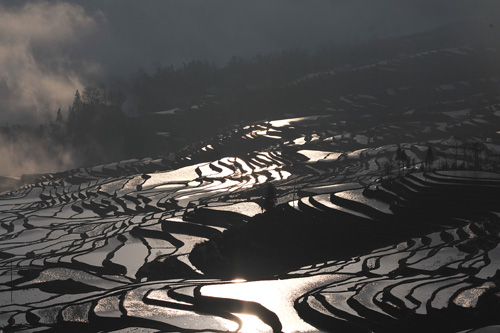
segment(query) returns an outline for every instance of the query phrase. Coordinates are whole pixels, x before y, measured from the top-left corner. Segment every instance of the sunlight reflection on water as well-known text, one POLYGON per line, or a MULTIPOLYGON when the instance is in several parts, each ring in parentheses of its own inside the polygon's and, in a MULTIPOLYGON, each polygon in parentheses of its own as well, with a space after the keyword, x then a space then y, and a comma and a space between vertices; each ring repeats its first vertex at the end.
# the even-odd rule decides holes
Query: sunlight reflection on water
POLYGON ((320 160, 325 161, 333 161, 338 159, 342 154, 343 153, 327 151, 313 150, 300 150, 296 152, 305 156, 309 159, 309 162, 316 162, 320 160))
MULTIPOLYGON (((230 320, 215 316, 194 312, 190 310, 171 308, 159 305, 150 305, 144 303, 143 298, 151 289, 156 287, 161 289, 164 286, 160 284, 154 285, 146 285, 127 292, 123 302, 123 306, 126 311, 128 316, 135 317, 139 317, 167 323, 178 327, 182 330, 194 329, 196 331, 205 331, 209 328, 216 330, 237 330, 238 324, 230 320)), ((164 299, 170 301, 168 295, 164 295, 160 292, 150 293, 152 299, 164 299)))
MULTIPOLYGON (((318 330, 301 319, 294 308, 294 301, 299 297, 308 291, 346 277, 344 275, 320 275, 309 277, 279 280, 244 282, 244 280, 233 280, 232 283, 204 286, 201 290, 202 295, 206 296, 235 299, 260 303, 263 306, 276 314, 279 318, 283 327, 283 332, 315 332, 318 330)), ((237 315, 243 320, 243 327, 242 332, 254 332, 271 331, 270 326, 264 325, 261 320, 252 315, 238 313, 237 315)))
MULTIPOLYGON (((244 314, 238 313, 239 314, 234 314, 242 320, 242 326, 238 332, 246 333, 257 332, 271 332, 272 330, 270 327, 260 320, 257 316, 248 314, 244 314)), ((230 329, 229 326, 228 329, 230 329)))
POLYGON ((306 117, 290 118, 286 119, 276 120, 269 121, 269 124, 274 127, 282 127, 291 125, 291 123, 304 121, 305 120, 315 120, 320 117, 318 116, 310 116, 306 117))
POLYGON ((242 202, 233 204, 228 204, 213 206, 209 206, 211 210, 224 211, 234 212, 236 213, 248 216, 254 216, 262 212, 261 206, 254 202, 242 202))

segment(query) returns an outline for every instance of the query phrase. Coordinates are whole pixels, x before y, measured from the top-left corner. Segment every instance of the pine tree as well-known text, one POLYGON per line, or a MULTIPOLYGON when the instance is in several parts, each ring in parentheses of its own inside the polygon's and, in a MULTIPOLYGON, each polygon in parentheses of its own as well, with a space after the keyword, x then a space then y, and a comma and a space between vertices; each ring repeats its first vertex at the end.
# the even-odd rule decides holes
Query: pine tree
POLYGON ((395 157, 396 162, 397 160, 398 168, 398 172, 400 175, 400 170, 401 154, 401 147, 398 143, 396 152, 395 157))
POLYGON ((403 170, 406 164, 407 164, 408 158, 408 157, 405 150, 402 149, 400 154, 400 158, 402 167, 403 170))
POLYGON ((78 113, 82 108, 82 100, 80 94, 78 90, 76 90, 76 91, 72 106, 71 107, 71 111, 75 113, 78 113))
POLYGON ((398 144, 395 158, 398 163, 398 173, 401 174, 401 170, 403 169, 405 165, 408 160, 408 157, 405 151, 406 150, 403 150, 399 144, 398 144))
POLYGON ((57 122, 55 123, 61 123, 63 122, 63 118, 61 109, 59 107, 58 109, 55 121, 57 122))
POLYGON ((434 158, 434 153, 432 147, 432 145, 429 145, 429 146, 426 153, 425 160, 425 162, 424 160, 427 170, 433 164, 435 157, 434 158))

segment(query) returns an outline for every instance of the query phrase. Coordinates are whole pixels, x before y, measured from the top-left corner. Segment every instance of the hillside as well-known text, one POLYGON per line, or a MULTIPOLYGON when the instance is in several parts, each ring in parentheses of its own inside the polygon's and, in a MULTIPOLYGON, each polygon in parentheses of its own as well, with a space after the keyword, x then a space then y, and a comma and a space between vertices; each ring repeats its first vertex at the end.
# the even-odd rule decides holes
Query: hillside
POLYGON ((437 46, 423 34, 411 37, 415 52, 382 52, 385 58, 333 67, 271 86, 250 86, 237 93, 239 98, 221 93, 202 97, 195 105, 139 115, 130 122, 155 139, 135 142, 149 152, 164 147, 183 147, 163 153, 161 158, 137 158, 23 178, 23 184, 14 189, 10 177, 0 198, 0 326, 6 332, 64 331, 103 332, 283 331, 287 332, 330 331, 353 332, 487 332, 498 329, 500 297, 499 265, 500 223, 500 72, 497 49, 489 40, 463 45, 464 39, 437 46))

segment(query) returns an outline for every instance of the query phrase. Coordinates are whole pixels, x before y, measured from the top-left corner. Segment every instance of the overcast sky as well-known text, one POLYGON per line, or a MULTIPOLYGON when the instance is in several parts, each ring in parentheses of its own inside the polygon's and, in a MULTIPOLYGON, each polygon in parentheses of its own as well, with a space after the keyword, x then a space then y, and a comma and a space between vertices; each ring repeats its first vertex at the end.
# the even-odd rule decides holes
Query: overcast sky
POLYGON ((66 109, 72 99, 75 90, 114 73, 127 75, 142 67, 148 70, 160 65, 179 64, 195 59, 214 61, 219 65, 223 64, 233 55, 248 57, 290 49, 303 48, 313 49, 320 44, 336 44, 402 35, 430 29, 448 22, 474 18, 498 17, 500 13, 500 1, 494 0, 241 0, 151 0, 147 1, 125 0, 37 1, 0 1, 0 121, 16 122, 31 119, 59 107, 66 109))

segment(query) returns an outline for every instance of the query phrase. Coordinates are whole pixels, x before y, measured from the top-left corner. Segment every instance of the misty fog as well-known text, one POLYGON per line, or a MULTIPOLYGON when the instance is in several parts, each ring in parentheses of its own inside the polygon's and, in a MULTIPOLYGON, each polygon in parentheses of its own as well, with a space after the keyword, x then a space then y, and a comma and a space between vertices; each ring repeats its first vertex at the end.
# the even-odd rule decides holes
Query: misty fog
MULTIPOLYGON (((365 0, 347 1, 321 0, 309 2, 295 0, 263 1, 150 1, 143 3, 134 1, 0 1, 0 121, 2 125, 26 124, 32 126, 49 123, 59 107, 67 118, 76 89, 82 91, 86 86, 107 87, 114 82, 125 82, 141 69, 148 73, 172 65, 177 69, 194 60, 200 60, 218 67, 224 67, 233 56, 250 59, 258 55, 267 55, 290 50, 305 50, 315 52, 322 47, 347 47, 428 30, 450 22, 474 19, 489 21, 500 13, 500 4, 495 1, 406 1, 386 0, 374 2, 365 0)), ((0 174, 12 174, 12 169, 21 172, 44 172, 50 169, 51 157, 42 162, 27 163, 27 158, 23 166, 15 167, 22 158, 14 155, 21 151, 40 151, 39 146, 31 146, 35 140, 10 142, 2 147, 2 160, 8 160, 0 170, 0 174)), ((71 152, 64 150, 57 158, 56 169, 71 167, 71 152)), ((137 108, 134 96, 128 95, 121 110, 127 112, 137 108)), ((161 111, 153 109, 140 112, 161 111)))

